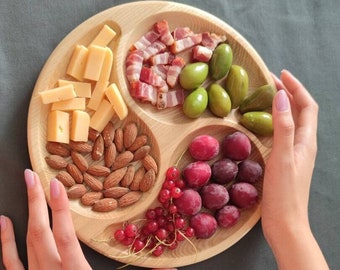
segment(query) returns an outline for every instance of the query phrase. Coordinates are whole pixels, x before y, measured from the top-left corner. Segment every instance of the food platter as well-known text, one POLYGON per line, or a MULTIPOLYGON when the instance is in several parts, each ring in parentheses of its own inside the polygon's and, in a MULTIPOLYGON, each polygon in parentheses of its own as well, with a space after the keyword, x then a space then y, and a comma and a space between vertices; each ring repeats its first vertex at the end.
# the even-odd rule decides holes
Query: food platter
MULTIPOLYGON (((143 217, 144 211, 157 203, 157 197, 163 181, 167 168, 175 164, 192 139, 199 134, 207 134, 215 136, 220 139, 225 135, 234 131, 241 131, 247 134, 251 141, 253 150, 252 157, 264 165, 270 151, 272 141, 271 137, 265 137, 257 136, 247 130, 238 123, 239 117, 237 112, 233 111, 225 118, 218 118, 207 112, 195 120, 187 118, 178 107, 160 111, 149 104, 139 103, 130 96, 125 75, 125 61, 129 47, 157 21, 164 19, 168 21, 170 29, 179 26, 187 26, 196 31, 208 31, 227 35, 227 40, 234 52, 234 62, 242 66, 247 70, 249 77, 249 88, 254 89, 264 84, 272 84, 271 76, 264 62, 251 45, 236 31, 225 22, 204 11, 186 5, 169 2, 145 1, 125 4, 108 9, 92 17, 78 26, 60 42, 48 59, 40 74, 35 86, 31 99, 28 118, 28 143, 30 157, 33 169, 39 174, 48 200, 49 198, 49 181, 57 172, 47 166, 45 158, 48 154, 46 149, 47 117, 50 107, 42 104, 39 96, 40 92, 54 87, 59 79, 64 77, 68 63, 76 44, 88 44, 96 35, 101 27, 105 24, 111 27, 118 34, 109 45, 114 54, 114 62, 110 80, 117 84, 128 107, 130 113, 124 122, 135 121, 143 132, 149 136, 153 154, 158 164, 158 176, 154 187, 143 195, 142 199, 135 205, 105 213, 94 212, 88 207, 81 205, 78 200, 70 200, 70 207, 75 228, 78 238, 87 245, 102 254, 110 258, 140 266, 157 268, 162 267, 178 267, 196 263, 209 258, 227 249, 239 240, 256 224, 260 217, 261 205, 261 198, 257 205, 247 210, 243 210, 240 221, 230 229, 219 229, 212 238, 203 240, 193 240, 196 250, 192 248, 192 244, 183 242, 176 250, 162 254, 161 258, 149 256, 142 257, 134 255, 125 256, 126 247, 109 240, 114 229, 120 227, 123 221, 138 219, 143 217)), ((184 166, 187 157, 184 154, 178 167, 184 166)), ((261 193, 261 182, 257 187, 261 193)))

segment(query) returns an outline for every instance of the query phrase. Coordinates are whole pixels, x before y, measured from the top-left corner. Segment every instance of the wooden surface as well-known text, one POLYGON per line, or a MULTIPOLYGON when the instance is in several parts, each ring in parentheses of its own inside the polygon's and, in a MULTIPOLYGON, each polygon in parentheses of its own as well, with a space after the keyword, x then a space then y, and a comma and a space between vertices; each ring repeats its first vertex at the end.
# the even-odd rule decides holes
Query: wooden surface
MULTIPOLYGON (((46 63, 37 81, 31 100, 28 118, 28 141, 30 157, 33 169, 39 174, 48 198, 49 180, 57 173, 47 167, 44 159, 47 154, 45 147, 46 141, 46 120, 49 107, 41 104, 38 93, 55 86, 58 79, 65 78, 65 71, 73 49, 76 44, 88 45, 105 23, 111 26, 118 34, 110 46, 114 53, 114 66, 110 81, 117 83, 129 108, 129 117, 124 121, 135 120, 151 138, 152 146, 152 154, 156 157, 159 167, 158 177, 155 187, 149 192, 143 195, 142 199, 137 205, 107 213, 96 213, 83 206, 77 201, 71 201, 70 206, 75 227, 79 239, 97 251, 109 257, 123 262, 146 267, 176 267, 195 263, 211 257, 223 251, 235 243, 247 233, 260 218, 261 203, 246 211, 242 211, 241 218, 237 225, 227 230, 221 229, 211 238, 207 240, 193 240, 197 250, 196 252, 188 242, 182 242, 176 250, 163 254, 161 258, 151 257, 142 258, 133 256, 125 258, 124 253, 126 248, 111 241, 102 241, 110 238, 112 229, 121 226, 121 222, 128 220, 135 220, 142 216, 145 210, 156 203, 156 198, 164 177, 166 169, 175 163, 192 138, 199 134, 210 134, 221 138, 226 134, 236 130, 240 130, 248 134, 253 144, 253 151, 252 158, 257 159, 264 165, 271 146, 271 138, 258 138, 237 124, 239 114, 234 110, 225 120, 213 116, 208 112, 198 119, 192 120, 185 117, 180 108, 169 109, 162 111, 158 111, 148 104, 137 103, 130 97, 124 72, 125 60, 128 49, 136 40, 149 30, 154 23, 162 19, 166 19, 171 29, 177 26, 188 26, 195 32, 207 31, 227 35, 227 39, 234 52, 234 64, 239 64, 247 70, 249 77, 249 88, 253 89, 266 83, 272 83, 270 73, 260 57, 248 42, 226 23, 207 13, 189 6, 167 2, 137 2, 114 7, 98 14, 84 22, 75 29, 59 44, 46 63)), ((185 156, 179 166, 184 166, 185 156)), ((261 192, 261 182, 258 187, 261 192)))

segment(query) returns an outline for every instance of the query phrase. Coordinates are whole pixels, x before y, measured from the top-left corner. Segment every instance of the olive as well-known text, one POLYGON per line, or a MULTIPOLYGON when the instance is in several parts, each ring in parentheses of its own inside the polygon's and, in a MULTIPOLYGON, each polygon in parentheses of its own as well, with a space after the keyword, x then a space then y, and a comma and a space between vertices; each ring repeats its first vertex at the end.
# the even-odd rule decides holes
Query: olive
POLYGON ((209 108, 214 115, 221 117, 225 117, 230 113, 231 109, 231 101, 229 96, 226 90, 220 85, 216 83, 214 83, 209 86, 208 93, 208 102, 209 108))
POLYGON ((214 80, 218 80, 224 77, 228 72, 231 66, 233 58, 233 55, 231 47, 227 44, 223 43, 223 44, 218 45, 214 51, 210 61, 209 64, 210 75, 214 80))
POLYGON ((229 71, 228 75, 226 79, 226 89, 230 97, 232 105, 232 108, 237 108, 242 102, 244 100, 248 93, 248 81, 249 83, 248 75, 245 69, 240 66, 236 65, 232 65, 229 71))
POLYGON ((201 62, 195 62, 197 63, 192 63, 185 66, 182 70, 179 76, 179 80, 181 87, 187 90, 190 90, 198 88, 206 79, 208 75, 209 71, 209 67, 208 64, 201 62))
POLYGON ((208 103, 208 95, 206 89, 202 87, 200 87, 190 93, 185 99, 183 105, 183 111, 185 115, 191 118, 197 118, 204 112, 207 107, 208 103))
POLYGON ((273 127, 272 116, 270 113, 261 111, 251 111, 253 112, 248 112, 246 113, 241 116, 240 123, 244 126, 249 130, 259 135, 267 136, 272 135, 273 131, 273 127))

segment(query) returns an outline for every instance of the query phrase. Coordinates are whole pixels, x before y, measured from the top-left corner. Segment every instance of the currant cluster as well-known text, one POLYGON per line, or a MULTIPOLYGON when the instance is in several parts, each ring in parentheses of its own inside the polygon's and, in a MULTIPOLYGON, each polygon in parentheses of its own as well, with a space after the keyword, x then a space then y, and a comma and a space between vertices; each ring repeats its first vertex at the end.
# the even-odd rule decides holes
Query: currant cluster
POLYGON ((194 236, 194 229, 188 225, 188 221, 183 215, 179 213, 176 206, 173 202, 173 200, 181 197, 186 183, 180 178, 180 172, 176 166, 168 168, 165 179, 161 189, 158 195, 159 206, 149 209, 145 213, 145 218, 140 222, 133 223, 129 222, 125 223, 123 228, 117 229, 114 233, 114 239, 118 241, 129 248, 130 252, 136 254, 144 250, 148 250, 148 252, 154 256, 160 256, 167 249, 171 250, 176 249, 179 243, 194 236))

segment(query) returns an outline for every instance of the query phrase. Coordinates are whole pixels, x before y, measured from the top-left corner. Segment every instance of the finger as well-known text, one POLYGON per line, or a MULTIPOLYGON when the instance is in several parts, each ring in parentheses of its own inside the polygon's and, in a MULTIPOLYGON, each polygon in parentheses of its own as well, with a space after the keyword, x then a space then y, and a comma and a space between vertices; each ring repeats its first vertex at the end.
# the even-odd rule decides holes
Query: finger
POLYGON ((13 225, 11 221, 8 217, 2 216, 0 216, 1 235, 2 255, 3 259, 3 263, 6 269, 9 270, 20 270, 24 269, 24 268, 19 258, 16 245, 14 232, 13 225))
POLYGON ((33 246, 32 241, 30 238, 29 234, 28 233, 26 241, 27 249, 28 268, 29 269, 39 269, 39 263, 33 246))
POLYGON ((58 269, 60 263, 60 259, 54 240, 52 232, 49 225, 48 210, 43 190, 38 175, 30 170, 26 169, 25 172, 25 179, 27 188, 28 196, 29 219, 28 220, 28 237, 31 242, 38 261, 41 269, 58 269))
POLYGON ((85 258, 82 251, 78 240, 75 232, 69 208, 69 204, 65 189, 60 182, 56 179, 52 179, 50 183, 50 206, 52 210, 53 228, 53 232, 58 251, 60 255, 63 262, 63 266, 67 269, 84 269, 88 266, 85 258))

